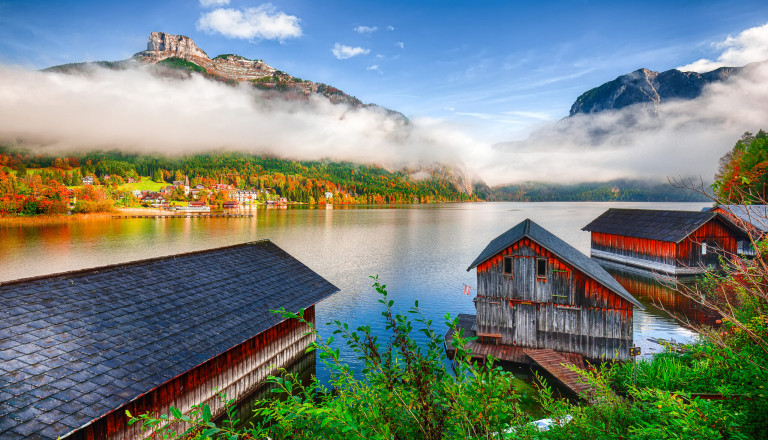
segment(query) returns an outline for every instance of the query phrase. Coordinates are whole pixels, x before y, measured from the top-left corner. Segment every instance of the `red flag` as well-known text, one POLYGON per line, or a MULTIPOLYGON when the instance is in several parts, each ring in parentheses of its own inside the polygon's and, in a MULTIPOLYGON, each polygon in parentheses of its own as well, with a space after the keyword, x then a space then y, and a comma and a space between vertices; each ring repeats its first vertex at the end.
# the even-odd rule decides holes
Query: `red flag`
POLYGON ((464 294, 466 295, 470 295, 471 293, 471 287, 465 284, 464 287, 464 294))

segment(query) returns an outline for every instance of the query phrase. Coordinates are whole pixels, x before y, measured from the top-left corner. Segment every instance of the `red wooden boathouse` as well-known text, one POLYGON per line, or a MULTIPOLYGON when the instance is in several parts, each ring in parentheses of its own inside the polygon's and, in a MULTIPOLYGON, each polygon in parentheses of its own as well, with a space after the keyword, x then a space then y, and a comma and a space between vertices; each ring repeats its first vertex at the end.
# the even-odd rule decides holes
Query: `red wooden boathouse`
POLYGON ((475 302, 477 312, 474 326, 477 336, 483 339, 493 338, 506 345, 535 349, 549 349, 563 353, 577 353, 594 361, 628 359, 633 340, 633 306, 644 307, 597 263, 532 221, 526 219, 489 243, 467 270, 477 268, 477 295, 475 302))
POLYGON ((229 398, 241 400, 258 388, 275 367, 286 367, 302 356, 313 337, 306 334, 306 326, 269 312, 282 307, 294 311, 305 308, 305 318, 314 323, 314 305, 339 289, 275 245, 264 241, 10 282, 0 284, 0 380, 0 438, 90 440, 113 439, 133 440, 146 438, 138 423, 128 427, 125 410, 137 415, 146 412, 167 413, 171 405, 187 412, 193 404, 208 403, 215 414, 224 410, 215 389, 225 392, 229 398))
POLYGON ((702 210, 714 212, 724 215, 741 228, 749 233, 749 238, 746 238, 737 240, 737 253, 750 257, 755 255, 755 251, 753 243, 764 239, 768 231, 768 205, 759 204, 753 205, 718 205, 712 208, 702 210))
POLYGON ((582 229, 591 233, 591 257, 672 275, 701 274, 708 268, 718 266, 720 256, 726 257, 737 254, 737 241, 748 238, 746 233, 723 215, 714 212, 626 209, 611 208, 582 229))

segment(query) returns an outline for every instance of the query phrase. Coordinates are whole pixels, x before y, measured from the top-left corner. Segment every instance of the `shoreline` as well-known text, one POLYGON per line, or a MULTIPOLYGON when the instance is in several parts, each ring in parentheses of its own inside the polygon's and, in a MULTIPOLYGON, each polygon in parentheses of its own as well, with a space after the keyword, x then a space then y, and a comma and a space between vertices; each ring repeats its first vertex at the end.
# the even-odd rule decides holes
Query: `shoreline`
POLYGON ((0 217, 0 227, 33 226, 65 224, 75 222, 93 220, 102 220, 111 219, 115 215, 146 215, 152 213, 158 213, 162 212, 154 208, 117 208, 108 212, 81 214, 71 214, 26 216, 0 217))

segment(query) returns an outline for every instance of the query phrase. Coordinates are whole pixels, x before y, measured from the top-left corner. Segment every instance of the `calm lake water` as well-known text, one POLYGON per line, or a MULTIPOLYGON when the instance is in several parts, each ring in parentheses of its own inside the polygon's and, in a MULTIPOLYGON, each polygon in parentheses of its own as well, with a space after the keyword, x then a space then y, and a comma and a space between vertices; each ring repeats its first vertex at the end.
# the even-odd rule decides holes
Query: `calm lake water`
MULTIPOLYGON (((52 226, 0 227, 0 282, 20 278, 143 259, 264 239, 269 239, 340 288, 340 292, 319 305, 317 309, 318 325, 336 319, 349 323, 350 327, 366 324, 379 334, 383 332, 377 293, 372 289, 370 275, 378 275, 399 308, 406 309, 417 299, 425 316, 433 320, 439 333, 445 332, 444 314, 474 313, 473 297, 476 283, 474 271, 467 273, 466 268, 492 239, 526 218, 530 218, 589 256, 589 233, 579 230, 610 207, 657 209, 700 210, 706 203, 464 203, 460 204, 416 205, 367 209, 254 209, 252 218, 172 219, 110 219, 87 221, 52 226), (472 286, 473 296, 462 295, 464 284, 472 286)), ((636 310, 634 317, 634 340, 647 353, 662 350, 658 345, 648 342, 646 338, 659 337, 681 341, 689 340, 695 335, 652 305, 649 298, 637 295, 647 310, 636 310)), ((326 335, 331 332, 319 325, 326 335)))

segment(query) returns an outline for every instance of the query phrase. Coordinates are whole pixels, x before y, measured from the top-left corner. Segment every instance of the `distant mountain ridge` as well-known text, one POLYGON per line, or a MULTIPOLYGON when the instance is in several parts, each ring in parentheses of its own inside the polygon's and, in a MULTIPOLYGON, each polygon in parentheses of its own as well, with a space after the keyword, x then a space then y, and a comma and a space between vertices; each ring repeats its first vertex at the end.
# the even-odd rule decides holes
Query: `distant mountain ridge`
POLYGON ((43 71, 55 71, 69 73, 81 71, 89 66, 95 65, 103 68, 118 69, 128 68, 135 62, 183 71, 199 72, 212 79, 233 83, 249 82, 269 95, 286 99, 307 99, 314 94, 322 95, 334 103, 342 103, 355 107, 367 107, 380 108, 389 115, 408 120, 401 113, 372 104, 367 104, 335 87, 326 84, 300 79, 267 64, 262 60, 251 60, 239 55, 225 54, 211 58, 187 36, 170 34, 163 32, 152 32, 149 37, 146 50, 138 52, 130 60, 114 61, 103 61, 87 63, 74 63, 49 67, 43 71))
POLYGON ((595 113, 608 110, 619 109, 636 104, 646 104, 655 110, 662 102, 673 99, 693 99, 699 96, 706 85, 716 82, 723 81, 745 68, 739 67, 722 67, 715 70, 701 74, 696 72, 683 72, 676 69, 672 69, 662 72, 658 72, 643 68, 616 78, 584 93, 577 98, 570 110, 569 117, 582 113, 595 113))

